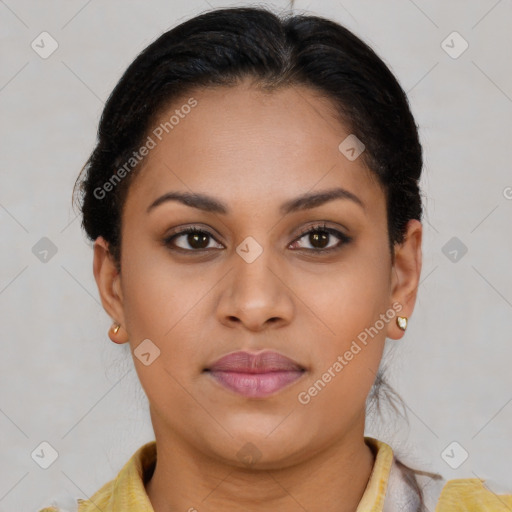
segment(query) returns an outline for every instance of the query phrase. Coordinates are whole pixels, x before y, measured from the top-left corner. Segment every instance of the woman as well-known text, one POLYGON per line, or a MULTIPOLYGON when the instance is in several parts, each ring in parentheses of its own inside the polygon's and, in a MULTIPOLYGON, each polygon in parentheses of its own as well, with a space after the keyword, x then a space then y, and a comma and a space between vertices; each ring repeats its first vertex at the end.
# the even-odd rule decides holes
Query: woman
POLYGON ((421 269, 422 211, 419 183, 422 167, 422 150, 406 96, 389 69, 369 47, 341 25, 313 15, 282 18, 259 7, 215 10, 193 18, 164 34, 141 53, 125 72, 106 104, 98 131, 99 140, 86 165, 80 186, 83 227, 94 244, 94 274, 104 308, 114 321, 109 337, 116 343, 129 343, 138 377, 149 400, 155 440, 139 448, 119 473, 88 500, 78 500, 78 512, 109 511, 334 510, 338 511, 511 510, 512 495, 495 495, 477 479, 450 480, 410 467, 397 459, 388 443, 364 435, 366 402, 382 384, 379 368, 386 339, 400 340, 414 309, 421 269))

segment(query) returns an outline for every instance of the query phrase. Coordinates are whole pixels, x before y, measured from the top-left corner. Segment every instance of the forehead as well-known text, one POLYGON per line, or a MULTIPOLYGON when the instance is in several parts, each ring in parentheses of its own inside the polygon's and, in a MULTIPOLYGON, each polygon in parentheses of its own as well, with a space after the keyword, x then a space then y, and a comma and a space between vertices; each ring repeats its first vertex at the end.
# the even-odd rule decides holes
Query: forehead
POLYGON ((372 172, 365 167, 361 158, 351 161, 340 151, 339 145, 351 132, 339 121, 332 102, 306 86, 288 86, 269 92, 262 91, 245 81, 235 86, 197 89, 177 100, 159 116, 148 131, 152 148, 145 158, 142 169, 132 185, 127 200, 147 203, 152 199, 171 190, 208 193, 223 199, 229 204, 237 200, 246 204, 262 207, 273 201, 282 202, 311 190, 342 186, 371 202, 382 192, 372 172))

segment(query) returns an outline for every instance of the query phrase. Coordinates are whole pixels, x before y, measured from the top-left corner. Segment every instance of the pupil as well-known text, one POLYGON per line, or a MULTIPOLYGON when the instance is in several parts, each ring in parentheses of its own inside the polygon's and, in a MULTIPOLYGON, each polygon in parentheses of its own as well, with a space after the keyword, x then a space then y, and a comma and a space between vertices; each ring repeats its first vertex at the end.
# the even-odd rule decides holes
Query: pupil
POLYGON ((310 234, 310 242, 313 247, 317 247, 316 243, 320 241, 321 248, 322 248, 326 245, 328 245, 327 240, 329 235, 327 232, 323 231, 318 231, 314 234, 310 234), (320 235, 317 233, 321 233, 320 235))
POLYGON ((205 234, 195 233, 191 234, 189 234, 188 239, 188 243, 189 243, 191 247, 200 249, 204 248, 208 246, 208 241, 207 239, 209 235, 205 234), (195 243, 200 239, 202 239, 202 244, 200 240, 199 243, 195 243))

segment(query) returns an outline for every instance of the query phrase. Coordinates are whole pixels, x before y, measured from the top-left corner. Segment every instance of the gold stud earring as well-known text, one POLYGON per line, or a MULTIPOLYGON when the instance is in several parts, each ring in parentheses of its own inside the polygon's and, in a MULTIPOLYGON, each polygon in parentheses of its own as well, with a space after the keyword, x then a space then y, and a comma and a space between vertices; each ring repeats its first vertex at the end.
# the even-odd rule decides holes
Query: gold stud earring
POLYGON ((127 333, 122 333, 124 332, 120 331, 121 326, 118 322, 114 322, 108 332, 108 335, 112 342, 119 344, 122 344, 129 340, 127 338, 127 333))
POLYGON ((398 326, 401 330, 405 331, 407 327, 407 321, 408 321, 407 317, 404 317, 398 316, 396 321, 398 326))

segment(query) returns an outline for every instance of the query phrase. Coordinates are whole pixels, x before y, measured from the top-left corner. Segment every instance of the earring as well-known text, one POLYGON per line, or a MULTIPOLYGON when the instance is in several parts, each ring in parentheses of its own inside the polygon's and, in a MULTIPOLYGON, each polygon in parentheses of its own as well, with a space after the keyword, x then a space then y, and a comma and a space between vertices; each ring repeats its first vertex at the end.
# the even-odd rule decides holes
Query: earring
POLYGON ((120 332, 121 326, 118 322, 114 322, 110 328, 108 332, 108 335, 112 342, 119 344, 122 344, 127 342, 128 340, 128 336, 127 332, 121 331, 120 332))
POLYGON ((398 326, 401 330, 405 331, 407 327, 407 321, 408 321, 407 317, 404 317, 398 316, 396 322, 398 326))

